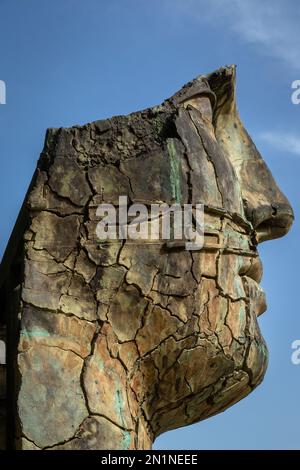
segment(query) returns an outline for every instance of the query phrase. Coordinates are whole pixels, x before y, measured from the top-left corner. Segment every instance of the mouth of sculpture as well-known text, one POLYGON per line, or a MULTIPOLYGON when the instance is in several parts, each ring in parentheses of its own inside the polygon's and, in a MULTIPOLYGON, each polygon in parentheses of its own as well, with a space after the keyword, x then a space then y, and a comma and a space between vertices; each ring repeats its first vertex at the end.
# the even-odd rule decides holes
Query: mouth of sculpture
POLYGON ((260 283, 263 273, 263 268, 262 263, 259 257, 257 257, 252 260, 252 262, 250 266, 247 270, 244 266, 239 273, 242 279, 245 292, 252 308, 254 312, 257 317, 263 314, 267 310, 266 295, 263 289, 261 288, 260 283))

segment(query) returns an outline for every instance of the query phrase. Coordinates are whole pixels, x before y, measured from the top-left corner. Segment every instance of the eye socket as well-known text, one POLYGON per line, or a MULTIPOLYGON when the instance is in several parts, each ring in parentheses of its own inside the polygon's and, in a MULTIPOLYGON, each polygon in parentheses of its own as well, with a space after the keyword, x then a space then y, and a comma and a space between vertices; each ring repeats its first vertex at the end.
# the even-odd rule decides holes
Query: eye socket
POLYGON ((212 122, 213 114, 213 112, 210 98, 208 96, 202 95, 198 95, 191 98, 190 98, 183 103, 186 108, 189 104, 190 105, 197 109, 201 112, 202 116, 210 122, 212 122))

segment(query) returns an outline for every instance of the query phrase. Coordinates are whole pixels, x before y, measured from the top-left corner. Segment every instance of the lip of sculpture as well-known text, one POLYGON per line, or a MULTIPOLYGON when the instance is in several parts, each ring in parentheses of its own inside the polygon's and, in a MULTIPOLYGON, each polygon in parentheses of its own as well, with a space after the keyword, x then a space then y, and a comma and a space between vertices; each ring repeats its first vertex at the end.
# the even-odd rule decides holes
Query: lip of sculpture
POLYGON ((246 276, 252 279, 258 283, 259 284, 262 278, 263 272, 263 266, 260 258, 259 259, 259 256, 252 258, 250 265, 244 266, 242 268, 239 273, 242 276, 246 276))
POLYGON ((250 299, 251 305, 254 311, 256 316, 259 316, 265 312, 267 308, 266 300, 266 296, 264 291, 259 284, 262 278, 263 270, 262 262, 258 256, 251 261, 250 267, 242 269, 239 274, 242 278, 245 291, 246 295, 250 299))

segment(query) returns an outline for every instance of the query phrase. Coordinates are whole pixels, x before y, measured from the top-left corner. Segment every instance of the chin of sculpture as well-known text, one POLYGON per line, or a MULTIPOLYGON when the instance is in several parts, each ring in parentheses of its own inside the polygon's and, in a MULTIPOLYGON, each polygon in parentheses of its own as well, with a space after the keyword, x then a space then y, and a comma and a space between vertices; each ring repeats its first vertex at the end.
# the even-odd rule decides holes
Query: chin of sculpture
POLYGON ((262 381, 267 365, 267 349, 256 320, 266 309, 265 295, 260 286, 262 268, 257 249, 258 243, 285 235, 293 223, 293 212, 243 125, 237 112, 235 96, 235 67, 229 66, 196 78, 160 105, 138 112, 80 126, 48 130, 44 148, 1 268, 1 288, 6 300, 6 313, 10 353, 8 391, 10 397, 8 443, 22 449, 149 449, 157 436, 163 432, 205 419, 226 409, 247 395, 262 381), (186 250, 184 244, 176 239, 155 241, 116 239, 103 243, 97 238, 98 204, 108 204, 120 212, 119 196, 126 196, 131 204, 204 205, 204 243, 201 249, 186 250))

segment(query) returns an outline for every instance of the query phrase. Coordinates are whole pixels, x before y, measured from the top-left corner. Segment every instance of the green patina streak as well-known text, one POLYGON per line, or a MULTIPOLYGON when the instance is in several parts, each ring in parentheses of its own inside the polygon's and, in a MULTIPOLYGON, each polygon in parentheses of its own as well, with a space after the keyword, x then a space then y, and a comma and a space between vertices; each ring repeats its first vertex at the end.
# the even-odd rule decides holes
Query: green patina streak
POLYGON ((239 316, 241 323, 242 321, 244 322, 246 318, 246 314, 244 306, 242 305, 240 308, 239 312, 239 316))
POLYGON ((121 424, 124 428, 125 424, 123 413, 124 406, 123 401, 121 395, 120 389, 118 389, 116 390, 115 401, 115 410, 117 414, 118 414, 120 418, 121 424))
POLYGON ((35 338, 41 337, 39 338, 49 337, 51 336, 49 332, 41 328, 35 327, 31 329, 33 330, 27 331, 29 330, 22 330, 20 334, 21 336, 25 336, 35 338))
POLYGON ((101 372, 105 371, 103 370, 105 369, 103 360, 99 358, 99 360, 97 357, 96 362, 101 372))
POLYGON ((175 147, 173 139, 167 139, 167 148, 170 160, 170 179, 172 191, 172 196, 175 200, 177 204, 181 202, 181 182, 180 167, 179 163, 180 163, 175 147))
POLYGON ((234 286, 235 292, 239 297, 243 297, 245 294, 244 288, 240 277, 239 276, 235 276, 233 284, 234 286))
POLYGON ((123 431, 122 434, 122 446, 124 450, 128 450, 130 448, 131 440, 131 433, 128 431, 123 431))
POLYGON ((263 343, 258 343, 258 347, 261 353, 268 359, 269 354, 268 351, 268 350, 265 344, 263 343))
MULTIPOLYGON (((117 388, 115 396, 115 410, 119 417, 120 417, 120 421, 122 426, 125 427, 126 425, 124 418, 124 405, 121 393, 120 388, 117 388)), ((124 450, 125 450, 129 449, 131 441, 131 433, 128 431, 123 430, 125 431, 122 431, 122 446, 124 450)))

